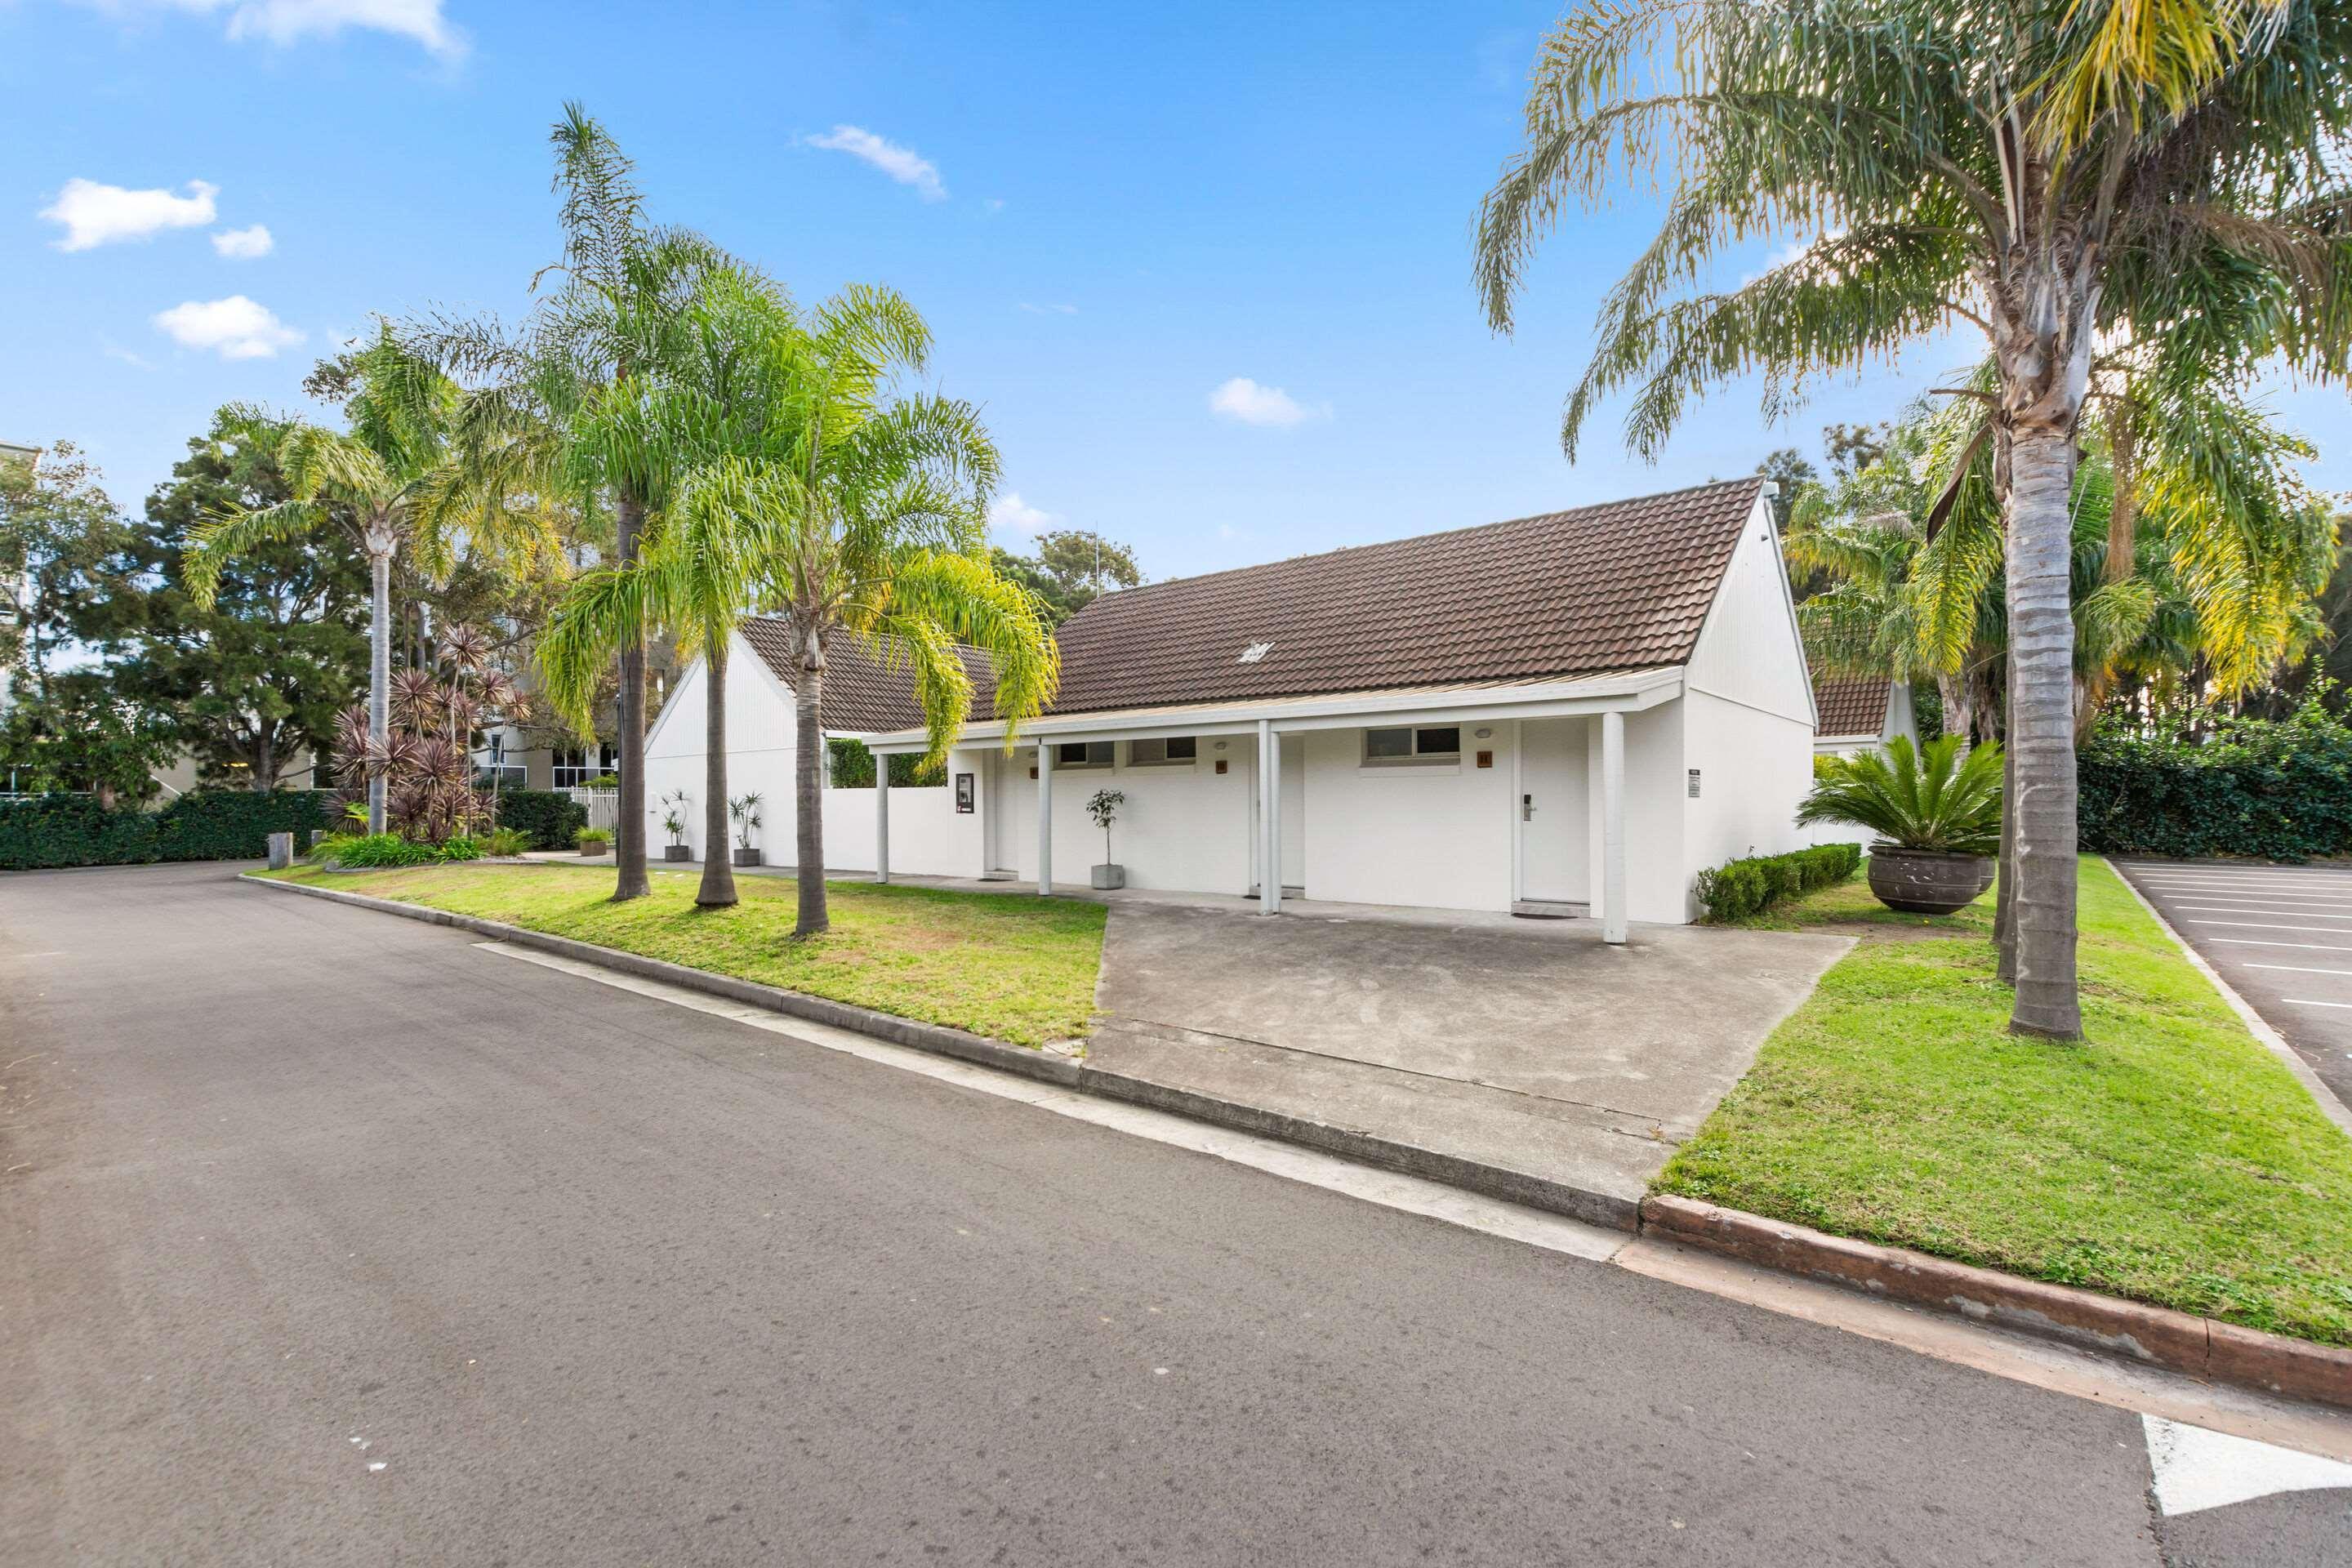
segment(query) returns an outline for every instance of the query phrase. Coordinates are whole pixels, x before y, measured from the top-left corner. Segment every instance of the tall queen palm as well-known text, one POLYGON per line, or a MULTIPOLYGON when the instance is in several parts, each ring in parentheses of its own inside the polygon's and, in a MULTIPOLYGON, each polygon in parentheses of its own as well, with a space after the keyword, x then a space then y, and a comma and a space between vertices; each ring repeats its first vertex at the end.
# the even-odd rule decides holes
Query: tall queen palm
POLYGON ((2077 437, 2095 370, 2127 364, 2141 388, 2187 388, 2278 360, 2330 379, 2343 373, 2352 291, 2342 139, 2351 121, 2352 11, 2311 1, 2164 8, 2200 18, 2187 56, 2147 47, 2147 0, 2030 0, 1991 6, 1932 0, 1624 0, 1583 5, 1543 42, 1526 109, 1525 144, 1485 200, 1476 237, 1477 281, 1493 325, 1507 331, 1535 247, 1570 202, 1598 203, 1623 174, 1658 178, 1670 188, 1660 228, 1603 303, 1592 358, 1563 412, 1569 454, 1602 401, 1630 385, 1629 445, 1655 457, 1690 401, 1717 382, 1759 374, 1775 417, 1813 376, 1853 369, 1945 327, 1979 330, 1996 373, 1978 397, 2007 521, 2005 576, 2010 630, 2016 1032, 2074 1038, 2082 1028, 2074 964, 2075 812, 2069 520, 2077 437), (1708 286, 1727 248, 1769 233, 1813 237, 1800 255, 1732 289, 1708 286))
MULTIPOLYGON (((551 132, 563 241, 562 257, 532 280, 554 282, 519 332, 492 321, 428 320, 410 329, 409 342, 464 384, 451 425, 452 482, 444 488, 448 505, 493 514, 518 497, 543 506, 555 497, 572 497, 589 510, 608 502, 613 521, 614 563, 625 569, 638 561, 648 527, 684 470, 684 453, 645 439, 642 426, 584 416, 643 377, 660 380, 690 344, 689 319, 705 280, 731 265, 724 253, 696 233, 648 222, 631 162, 600 123, 572 103, 551 132)), ((645 797, 646 626, 633 624, 617 638, 619 773, 615 900, 648 893, 645 797)))

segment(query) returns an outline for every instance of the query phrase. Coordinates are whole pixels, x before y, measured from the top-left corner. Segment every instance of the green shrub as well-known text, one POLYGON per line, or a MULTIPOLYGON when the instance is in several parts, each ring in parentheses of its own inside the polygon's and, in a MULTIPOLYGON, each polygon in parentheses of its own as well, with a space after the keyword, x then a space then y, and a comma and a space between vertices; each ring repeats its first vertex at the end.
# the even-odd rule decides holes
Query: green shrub
MULTIPOLYGON (((845 789, 868 789, 876 787, 875 754, 863 743, 854 739, 835 738, 827 742, 831 765, 828 787, 845 789)), ((890 783, 893 787, 936 787, 945 784, 944 763, 929 763, 920 754, 897 753, 890 757, 890 783)))
POLYGON ((2078 816, 2080 847, 2088 851, 2194 858, 2223 855, 2294 861, 2352 853, 2352 728, 2326 710, 2315 695, 2285 721, 2242 719, 2210 713, 2193 714, 2156 736, 2135 735, 2103 722, 2080 753, 2078 816))
POLYGON ((534 847, 531 834, 512 826, 502 826, 490 832, 481 839, 482 852, 487 856, 504 858, 517 858, 534 847))
POLYGON ((470 861, 480 858, 484 852, 481 839, 470 835, 454 835, 437 846, 437 859, 448 862, 470 861))
POLYGON ((441 847, 408 840, 394 833, 346 837, 331 842, 329 856, 334 865, 348 869, 406 867, 431 863, 443 858, 441 847))
POLYGON ((604 827, 583 826, 575 829, 572 836, 575 844, 583 845, 591 843, 611 843, 614 837, 613 830, 604 827))
POLYGON ((497 822, 501 828, 515 828, 530 836, 530 847, 544 850, 559 849, 572 845, 574 831, 586 823, 587 809, 565 792, 522 789, 502 790, 498 798, 497 822))
POLYGON ((1696 895, 1711 922, 1725 923, 1754 915, 1786 899, 1844 881, 1853 874, 1862 858, 1860 845, 1840 842, 1776 856, 1746 858, 1699 872, 1696 881, 1696 895))
POLYGON ((270 832, 293 832, 297 853, 304 852, 329 819, 331 795, 320 792, 211 790, 187 793, 153 813, 128 805, 108 810, 89 795, 54 795, 0 804, 0 869, 11 869, 264 858, 270 832))

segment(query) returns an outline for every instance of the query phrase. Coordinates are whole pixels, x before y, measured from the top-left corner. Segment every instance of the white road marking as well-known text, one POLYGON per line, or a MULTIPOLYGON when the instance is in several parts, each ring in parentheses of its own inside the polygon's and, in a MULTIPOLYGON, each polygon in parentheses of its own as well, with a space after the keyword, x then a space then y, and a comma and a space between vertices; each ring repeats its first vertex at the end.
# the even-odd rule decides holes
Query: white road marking
POLYGON ((2352 977, 2352 970, 2309 966, 2265 963, 2239 961, 2236 966, 2242 968, 2338 975, 2352 977))
POLYGON ((2255 929, 2276 929, 2344 935, 2352 931, 2332 927, 2305 926, 2276 921, 2193 920, 2185 923, 2196 925, 2210 925, 2255 929))
POLYGON ((2168 1518, 2287 1492, 2352 1488, 2352 1465, 2148 1415, 2142 1415, 2158 1508, 2168 1518))
POLYGON ((2352 912, 2336 913, 2332 910, 2274 906, 2267 902, 2250 902, 2241 903, 2180 902, 2172 906, 2175 910, 2195 911, 2202 913, 2273 914, 2318 920, 2352 921, 2352 912))
POLYGON ((1833 1329, 2036 1387, 2137 1414, 2150 1413, 2352 1461, 2352 1417, 2105 1357, 2060 1343, 2011 1333, 1647 1237, 1638 1237, 1164 1113, 1037 1083, 572 960, 484 941, 478 950, 509 957, 1081 1121, 1247 1165, 1272 1174, 1492 1236, 1565 1254, 1833 1329))
POLYGON ((2294 998, 2282 998, 2289 1005, 2323 1007, 2352 1009, 2352 1003, 2336 1002, 2294 998))
POLYGON ((2256 939, 2241 939, 2213 938, 2210 940, 2217 944, 2254 945, 2304 949, 2320 951, 2352 952, 2352 947, 2256 939))

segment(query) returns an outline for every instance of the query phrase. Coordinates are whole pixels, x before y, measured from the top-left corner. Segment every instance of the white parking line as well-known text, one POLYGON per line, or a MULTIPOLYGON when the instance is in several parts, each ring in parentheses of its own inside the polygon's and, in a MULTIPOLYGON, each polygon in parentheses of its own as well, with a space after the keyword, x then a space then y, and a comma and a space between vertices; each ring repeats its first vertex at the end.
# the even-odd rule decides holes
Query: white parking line
POLYGON ((2185 903, 2190 900, 2234 905, 2272 904, 2294 908, 2309 907, 2318 909, 2352 908, 2352 900, 2325 900, 2263 894, 2246 894, 2199 891, 2166 895, 2177 898, 2185 903))
POLYGON ((2205 925, 2255 929, 2277 929, 2342 935, 2352 935, 2352 931, 2340 928, 2298 925, 2282 922, 2250 921, 2192 920, 2184 923, 2194 925, 2205 925))
POLYGON ((2193 903, 2182 902, 2172 905, 2177 910, 2220 913, 2257 913, 2294 915, 2311 919, 2352 920, 2352 912, 2338 915, 2326 910, 2296 908, 2277 908, 2250 903, 2242 904, 2193 903))
POLYGON ((2209 938, 2215 944, 2256 945, 2305 949, 2321 951, 2352 952, 2352 947, 2258 939, 2209 938))
POLYGON ((2239 962, 2237 967, 2336 975, 2352 977, 2352 970, 2323 967, 2239 962))
POLYGON ((2352 1003, 2323 1001, 2309 999, 2282 998, 2288 1005, 2322 1007, 2352 1009, 2352 1003))

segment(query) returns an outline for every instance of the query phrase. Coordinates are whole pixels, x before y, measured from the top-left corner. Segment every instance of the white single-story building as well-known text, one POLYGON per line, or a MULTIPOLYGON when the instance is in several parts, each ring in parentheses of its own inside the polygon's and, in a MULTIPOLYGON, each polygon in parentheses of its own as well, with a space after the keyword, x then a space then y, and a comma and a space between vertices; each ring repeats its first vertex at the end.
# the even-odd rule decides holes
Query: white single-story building
MULTIPOLYGON (((1633 921, 1681 923, 1695 917, 1695 874, 1731 858, 1796 847, 1793 811, 1811 783, 1814 699, 1764 480, 1749 479, 1147 585, 1102 596, 1061 627, 1062 683, 1055 703, 1006 750, 977 663, 975 710, 936 786, 826 790, 824 808, 828 867, 1084 888, 1105 850, 1087 802, 1106 787, 1124 794, 1111 848, 1131 888, 1250 895, 1274 913, 1286 898, 1599 918, 1612 941, 1633 921)), ((793 711, 787 653, 777 623, 753 619, 740 627, 729 665, 730 792, 760 791, 770 860, 791 858, 793 711)), ((887 756, 927 748, 905 676, 847 644, 829 663, 823 726, 887 756)), ((703 789, 703 665, 678 680, 648 740, 648 798, 703 789)), ((700 855, 700 812, 688 809, 688 840, 700 855)))
POLYGON ((1819 677, 1814 680, 1813 696, 1818 717, 1813 749, 1816 755, 1845 756, 1880 748, 1897 736, 1906 737, 1916 747, 1921 741, 1909 684, 1881 677, 1819 677))

